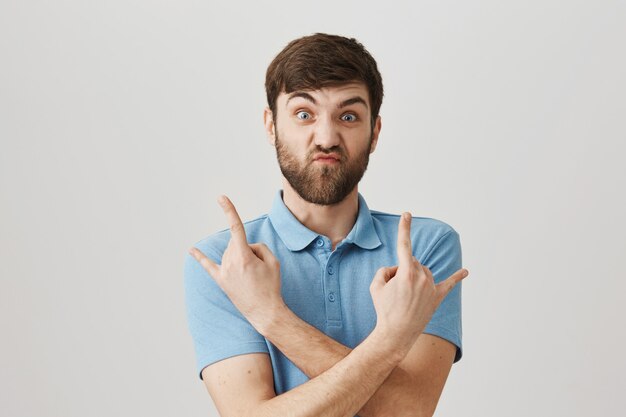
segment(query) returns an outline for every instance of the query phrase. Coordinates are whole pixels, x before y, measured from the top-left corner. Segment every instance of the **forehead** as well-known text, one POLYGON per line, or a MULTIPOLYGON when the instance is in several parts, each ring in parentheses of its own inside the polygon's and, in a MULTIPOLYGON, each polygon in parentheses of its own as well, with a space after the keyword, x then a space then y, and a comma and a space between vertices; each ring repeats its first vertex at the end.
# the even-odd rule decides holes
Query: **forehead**
POLYGON ((320 105, 325 103, 334 104, 350 98, 360 97, 368 104, 365 106, 369 108, 369 97, 367 88, 364 83, 356 82, 352 82, 335 86, 322 87, 322 88, 313 90, 309 89, 296 90, 289 93, 281 92, 277 98, 277 102, 285 106, 303 100, 307 100, 300 93, 306 93, 314 99, 320 105))

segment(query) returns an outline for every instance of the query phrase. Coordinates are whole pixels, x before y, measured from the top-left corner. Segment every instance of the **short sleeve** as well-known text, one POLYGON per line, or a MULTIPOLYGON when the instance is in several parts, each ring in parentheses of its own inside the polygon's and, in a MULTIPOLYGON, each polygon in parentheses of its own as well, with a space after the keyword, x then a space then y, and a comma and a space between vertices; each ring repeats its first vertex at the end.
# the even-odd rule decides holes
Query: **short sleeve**
MULTIPOLYGON (((223 291, 197 260, 187 253, 184 263, 184 275, 185 299, 188 323, 188 327, 192 337, 196 355, 197 369, 200 379, 202 379, 202 370, 207 366, 215 362, 237 355, 252 353, 269 353, 266 341, 235 307, 223 291)), ((217 263, 221 263, 221 258, 217 257, 211 253, 203 250, 206 256, 217 263)))
MULTIPOLYGON (((445 339, 454 344, 457 348, 454 363, 458 362, 462 356, 462 318, 461 303, 462 281, 456 285, 444 299, 425 328, 424 333, 432 334, 445 339)), ((424 257, 421 263, 425 265, 432 271, 435 283, 440 283, 462 267, 462 254, 459 234, 453 229, 444 234, 424 257)))

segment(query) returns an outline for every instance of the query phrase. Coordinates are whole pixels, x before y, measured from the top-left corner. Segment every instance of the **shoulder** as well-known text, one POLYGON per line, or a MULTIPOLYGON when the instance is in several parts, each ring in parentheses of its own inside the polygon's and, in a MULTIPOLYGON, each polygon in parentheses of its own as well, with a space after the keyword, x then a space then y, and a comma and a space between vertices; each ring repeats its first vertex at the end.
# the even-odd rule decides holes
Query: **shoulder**
MULTIPOLYGON (((221 260, 230 240, 231 234, 230 228, 226 228, 215 232, 203 238, 192 245, 203 253, 207 257, 217 264, 221 264, 221 260)), ((204 287, 213 285, 213 280, 206 280, 208 273, 197 260, 186 251, 184 261, 184 275, 187 286, 199 286, 204 287)), ((248 241, 257 241, 258 237, 267 232, 269 224, 267 214, 263 214, 253 219, 244 222, 244 227, 248 241)))
MULTIPOLYGON (((411 224, 411 236, 413 241, 418 240, 422 242, 434 242, 449 235, 454 235, 458 236, 458 232, 448 223, 439 219, 428 217, 413 216, 411 224)), ((397 237, 397 229, 400 218, 400 214, 395 214, 374 210, 370 210, 374 223, 378 230, 384 233, 391 233, 397 237)))
MULTIPOLYGON (((230 240, 231 234, 230 228, 225 228, 209 235, 198 241, 193 245, 208 257, 212 258, 216 261, 220 260, 230 240)), ((243 222, 246 235, 249 242, 259 240, 258 238, 269 232, 269 218, 267 214, 263 214, 253 219, 243 222)))
MULTIPOLYGON (((211 277, 206 269, 190 254, 186 251, 184 256, 183 269, 184 283, 188 299, 188 303, 192 305, 199 304, 204 305, 207 297, 212 299, 214 303, 222 305, 230 305, 225 295, 221 289, 211 277)), ((203 238, 192 245, 199 250, 209 259, 218 264, 222 264, 222 257, 228 245, 231 234, 230 228, 226 228, 215 232, 203 238)), ((268 225, 268 216, 264 214, 254 219, 244 222, 244 227, 248 240, 251 241, 251 237, 256 240, 258 236, 263 234, 268 225)))

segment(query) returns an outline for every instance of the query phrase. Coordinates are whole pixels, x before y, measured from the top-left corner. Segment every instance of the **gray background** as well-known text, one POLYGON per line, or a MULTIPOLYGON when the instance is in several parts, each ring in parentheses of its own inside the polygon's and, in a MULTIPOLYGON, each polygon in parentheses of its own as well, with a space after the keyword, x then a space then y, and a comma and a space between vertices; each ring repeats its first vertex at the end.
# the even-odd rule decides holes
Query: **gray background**
POLYGON ((377 59, 386 86, 380 141, 360 188, 372 209, 442 219, 461 234, 465 267, 471 271, 463 289, 464 358, 452 368, 436 416, 621 416, 626 367, 621 351, 624 345, 625 173, 625 73, 626 7, 622 1, 541 1, 320 2, 216 3, 209 1, 1 1, 0 6, 0 331, 0 414, 4 416, 188 416, 217 415, 197 374, 183 303, 182 261, 188 246, 227 225, 215 197, 226 192, 245 221, 267 212, 281 181, 273 148, 267 144, 262 125, 264 69, 290 39, 320 31, 357 37, 377 59))

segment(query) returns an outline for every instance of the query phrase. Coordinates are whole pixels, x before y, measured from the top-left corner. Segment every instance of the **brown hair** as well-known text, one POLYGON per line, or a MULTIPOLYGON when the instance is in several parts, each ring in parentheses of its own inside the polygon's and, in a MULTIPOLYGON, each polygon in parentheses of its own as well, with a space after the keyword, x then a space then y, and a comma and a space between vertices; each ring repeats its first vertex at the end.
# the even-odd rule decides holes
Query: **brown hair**
POLYGON ((267 69, 265 85, 268 105, 276 122, 276 103, 278 95, 282 92, 289 93, 297 90, 318 89, 329 86, 335 86, 355 81, 364 83, 368 89, 371 112, 371 126, 373 130, 382 102, 383 94, 382 79, 375 60, 357 39, 321 33, 294 39, 276 56, 267 69))

